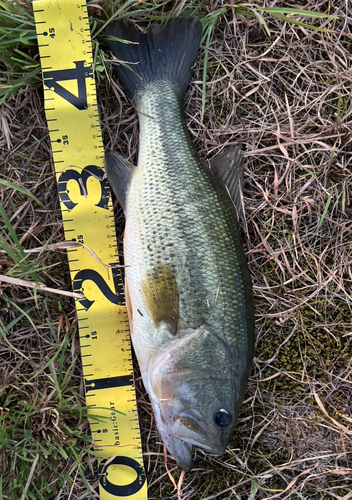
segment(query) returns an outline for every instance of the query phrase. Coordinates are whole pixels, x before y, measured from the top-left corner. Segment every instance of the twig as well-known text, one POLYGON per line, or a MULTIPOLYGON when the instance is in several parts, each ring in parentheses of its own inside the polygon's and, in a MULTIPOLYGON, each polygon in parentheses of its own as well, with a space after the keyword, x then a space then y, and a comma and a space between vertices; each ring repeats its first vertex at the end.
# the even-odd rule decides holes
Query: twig
POLYGON ((47 287, 40 283, 33 282, 16 278, 11 277, 2 275, 0 275, 0 282, 3 282, 19 286, 23 286, 29 288, 35 289, 35 288, 39 291, 57 294, 75 298, 78 299, 84 299, 85 297, 83 294, 56 289, 47 287))

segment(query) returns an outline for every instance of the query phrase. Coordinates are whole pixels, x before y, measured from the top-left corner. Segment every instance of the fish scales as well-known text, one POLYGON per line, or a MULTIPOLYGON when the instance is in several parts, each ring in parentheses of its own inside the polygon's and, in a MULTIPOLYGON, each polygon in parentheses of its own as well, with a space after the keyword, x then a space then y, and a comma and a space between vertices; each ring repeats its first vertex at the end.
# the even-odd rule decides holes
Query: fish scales
MULTIPOLYGON (((157 265, 167 263, 174 272, 180 294, 179 315, 195 328, 204 323, 220 331, 228 344, 239 350, 247 349, 247 322, 246 291, 249 279, 235 212, 229 198, 224 196, 223 189, 201 164, 191 142, 183 119, 179 100, 173 91, 161 85, 145 92, 136 102, 140 123, 140 146, 138 166, 133 176, 127 199, 126 226, 124 249, 127 261, 133 259, 134 265, 126 269, 130 296, 138 297, 141 277, 157 265)), ((137 306, 141 311, 145 310, 142 297, 137 306)), ((134 335, 139 335, 134 324, 134 335)), ((140 319, 142 329, 144 320, 140 319)))
POLYGON ((212 171, 200 162, 183 119, 182 105, 200 38, 201 28, 197 19, 172 19, 163 29, 157 27, 144 36, 120 21, 114 22, 108 33, 118 38, 133 41, 133 45, 110 42, 110 47, 115 56, 134 65, 133 71, 124 65, 118 66, 117 71, 126 92, 132 98, 138 113, 140 128, 140 142, 138 164, 135 168, 116 153, 106 155, 107 177, 125 212, 126 220, 124 247, 126 270, 126 299, 133 343, 144 383, 152 403, 158 428, 166 447, 184 470, 193 468, 192 446, 197 445, 217 455, 224 453, 236 420, 244 395, 254 352, 254 317, 251 281, 242 244, 235 207, 240 212, 240 187, 243 167, 238 150, 231 146, 211 161, 212 171))

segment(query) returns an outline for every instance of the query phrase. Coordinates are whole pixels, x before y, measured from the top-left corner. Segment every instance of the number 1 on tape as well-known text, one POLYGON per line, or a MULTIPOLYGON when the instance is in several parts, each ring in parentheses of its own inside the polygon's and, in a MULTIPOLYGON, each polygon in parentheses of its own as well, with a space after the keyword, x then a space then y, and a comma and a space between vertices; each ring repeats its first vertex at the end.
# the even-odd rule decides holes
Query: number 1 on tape
POLYGON ((76 301, 85 386, 90 425, 96 449, 102 454, 99 463, 99 479, 101 500, 115 500, 121 498, 135 500, 147 500, 147 486, 141 447, 128 326, 117 248, 114 219, 109 187, 104 174, 104 156, 96 97, 89 24, 86 3, 68 0, 32 0, 43 74, 45 107, 61 204, 65 236, 68 241, 77 241, 83 245, 68 250, 71 277, 74 291, 83 293, 85 298, 76 301))

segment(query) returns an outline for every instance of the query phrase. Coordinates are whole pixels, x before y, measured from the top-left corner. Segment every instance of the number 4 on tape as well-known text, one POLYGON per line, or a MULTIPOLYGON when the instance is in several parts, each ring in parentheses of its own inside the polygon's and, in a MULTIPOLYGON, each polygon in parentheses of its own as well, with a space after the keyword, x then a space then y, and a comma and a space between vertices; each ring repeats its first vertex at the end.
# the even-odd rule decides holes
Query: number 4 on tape
POLYGON ((89 25, 86 3, 68 0, 32 0, 43 74, 45 107, 61 204, 65 236, 67 240, 81 243, 80 247, 68 249, 71 279, 74 291, 84 294, 84 298, 76 301, 86 395, 90 424, 95 447, 99 454, 99 480, 101 500, 129 499, 134 500, 147 500, 147 484, 144 470, 134 384, 128 323, 118 257, 114 218, 108 183, 105 178, 103 146, 97 106, 89 25))

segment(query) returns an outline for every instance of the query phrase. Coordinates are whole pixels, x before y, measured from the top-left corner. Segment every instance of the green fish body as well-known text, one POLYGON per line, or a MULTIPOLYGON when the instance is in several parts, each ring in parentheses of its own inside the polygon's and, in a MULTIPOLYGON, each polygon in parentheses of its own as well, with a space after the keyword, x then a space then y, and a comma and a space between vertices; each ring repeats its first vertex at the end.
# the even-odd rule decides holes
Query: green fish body
MULTIPOLYGON (((115 56, 127 62, 143 61, 143 68, 133 67, 133 72, 140 75, 143 83, 137 80, 134 88, 125 66, 122 73, 117 69, 126 90, 127 86, 138 112, 140 127, 140 147, 137 167, 133 167, 115 153, 107 155, 108 178, 125 211, 126 221, 124 252, 126 268, 126 297, 133 344, 139 363, 143 380, 153 406, 159 431, 167 448, 184 470, 192 469, 192 445, 197 445, 217 455, 224 453, 244 396, 254 353, 254 314, 251 282, 239 230, 236 209, 224 185, 226 179, 231 187, 230 191, 238 206, 242 162, 238 150, 230 148, 214 162, 214 173, 201 163, 189 136, 182 114, 182 101, 199 41, 200 29, 198 21, 189 19, 177 19, 169 22, 165 29, 138 36, 138 51, 134 53, 135 45, 127 46, 126 53, 120 49, 121 43, 112 41, 111 48, 115 56), (153 60, 152 50, 158 52, 159 46, 165 59, 147 79, 148 65, 155 69, 158 53, 153 60), (171 50, 177 45, 177 53, 173 58, 165 55, 166 50, 171 50), (191 53, 189 60, 183 55, 182 62, 187 67, 182 71, 181 55, 191 53), (178 45, 173 41, 180 31, 182 36, 178 45), (170 65, 177 65, 176 75, 169 69, 170 65)), ((116 37, 134 40, 131 29, 117 22, 110 32, 116 37)))

